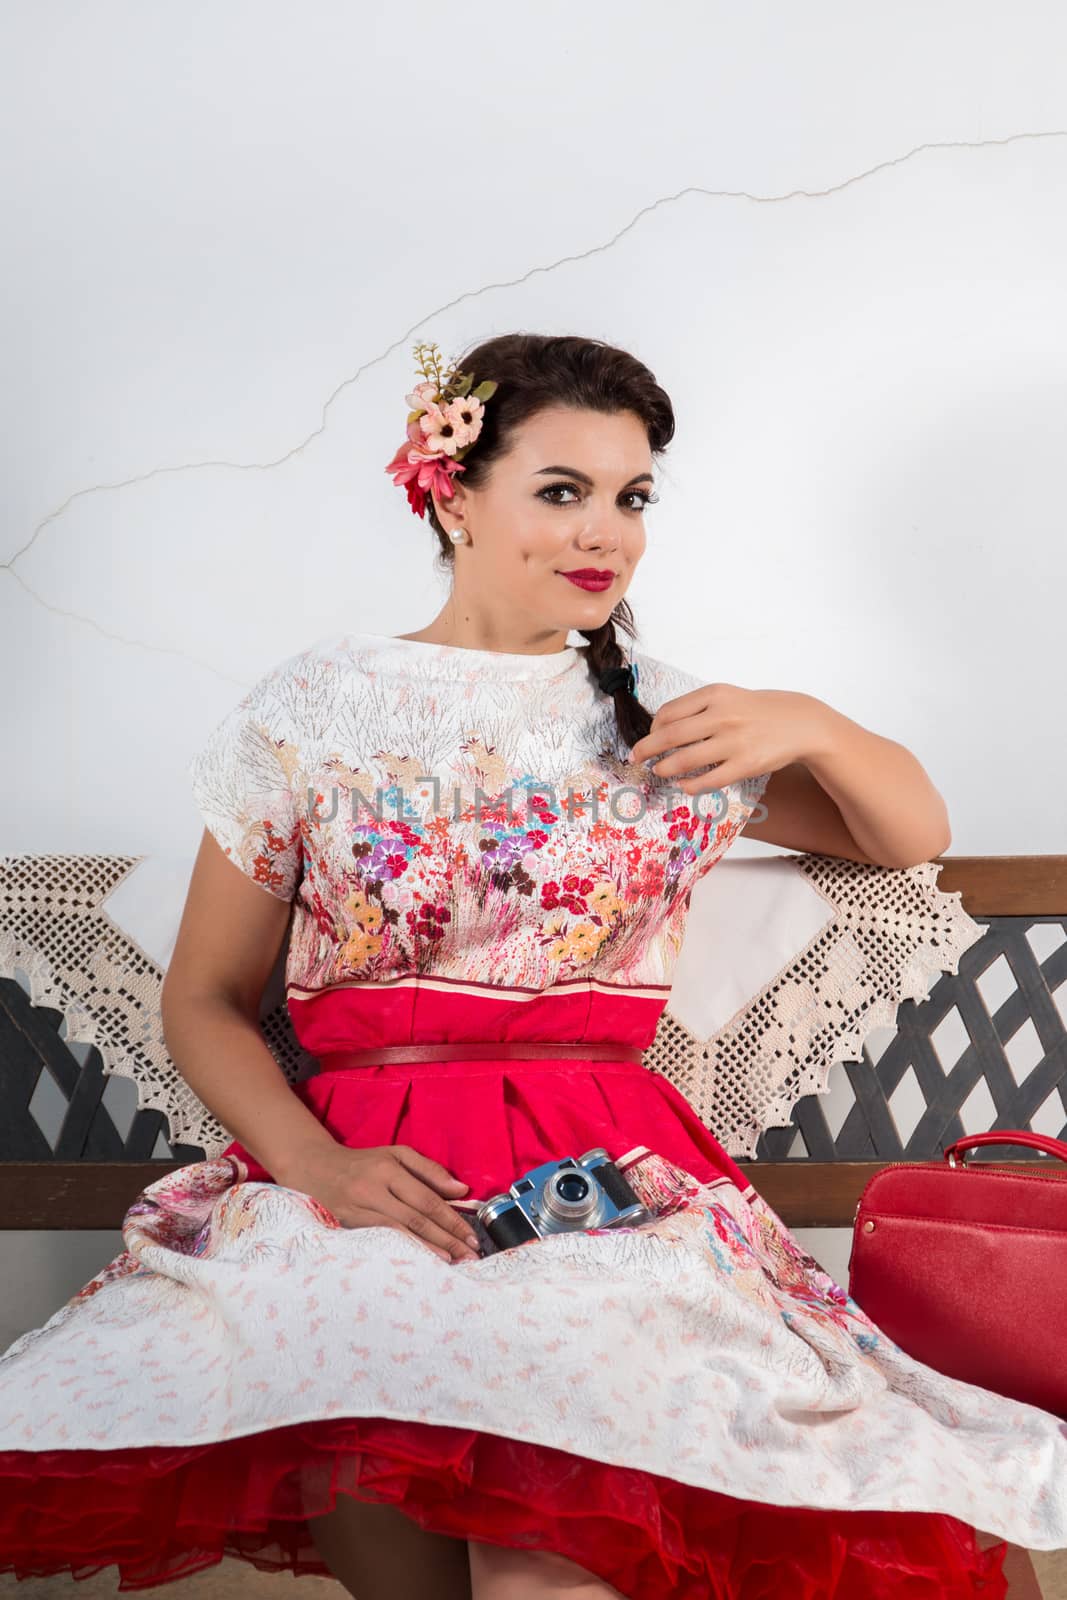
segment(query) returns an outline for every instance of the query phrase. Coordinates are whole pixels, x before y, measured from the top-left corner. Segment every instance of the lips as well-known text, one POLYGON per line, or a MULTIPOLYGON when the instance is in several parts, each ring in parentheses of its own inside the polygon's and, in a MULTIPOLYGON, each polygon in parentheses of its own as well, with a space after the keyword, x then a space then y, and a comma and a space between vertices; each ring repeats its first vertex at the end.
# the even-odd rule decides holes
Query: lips
POLYGON ((616 574, 595 569, 582 569, 574 571, 559 573, 577 586, 591 590, 603 590, 611 586, 616 574))

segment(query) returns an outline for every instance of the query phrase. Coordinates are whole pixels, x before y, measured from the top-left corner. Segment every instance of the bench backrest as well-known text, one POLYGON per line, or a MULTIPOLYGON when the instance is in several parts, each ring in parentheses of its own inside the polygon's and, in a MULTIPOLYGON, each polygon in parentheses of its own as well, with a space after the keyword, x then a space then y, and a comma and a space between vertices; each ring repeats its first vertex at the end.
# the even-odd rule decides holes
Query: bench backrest
MULTIPOLYGON (((810 1094, 794 1105, 791 1126, 765 1130, 753 1161, 737 1163, 790 1227, 850 1226, 862 1187, 874 1173, 893 1161, 937 1160, 946 1145, 970 1132, 1023 1128, 1067 1139, 1067 856, 946 857, 942 861, 938 890, 961 893, 963 908, 986 928, 982 938, 963 955, 958 974, 942 974, 923 1003, 901 1002, 892 1041, 877 1059, 845 1064, 855 1103, 834 1132, 826 1116, 825 1096, 810 1094), (926 1105, 904 1140, 893 1112, 893 1095, 910 1070, 926 1105), (798 1130, 807 1154, 795 1153, 798 1130)), ((121 1132, 104 1099, 110 1080, 97 1049, 83 1046, 76 1055, 59 1032, 60 1013, 32 1003, 18 981, 0 978, 0 1229, 115 1229, 141 1189, 175 1168, 204 1158, 200 1147, 170 1143, 161 1111, 138 1109, 121 1132), (66 1100, 59 1137, 50 1143, 33 1113, 33 1101, 47 1078, 66 1100)), ((1050 1158, 1006 1146, 969 1157, 1023 1168, 1050 1158)))

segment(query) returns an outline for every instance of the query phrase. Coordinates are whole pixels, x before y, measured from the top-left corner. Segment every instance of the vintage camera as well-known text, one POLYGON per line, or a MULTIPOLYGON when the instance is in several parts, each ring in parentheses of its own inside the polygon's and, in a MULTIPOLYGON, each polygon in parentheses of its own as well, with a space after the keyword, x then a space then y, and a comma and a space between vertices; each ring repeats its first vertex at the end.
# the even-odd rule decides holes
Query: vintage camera
POLYGON ((554 1233, 617 1226, 634 1226, 653 1219, 602 1147, 586 1152, 577 1162, 571 1157, 552 1160, 528 1170, 511 1184, 509 1191, 492 1196, 478 1208, 477 1219, 490 1243, 489 1251, 505 1249, 554 1233))

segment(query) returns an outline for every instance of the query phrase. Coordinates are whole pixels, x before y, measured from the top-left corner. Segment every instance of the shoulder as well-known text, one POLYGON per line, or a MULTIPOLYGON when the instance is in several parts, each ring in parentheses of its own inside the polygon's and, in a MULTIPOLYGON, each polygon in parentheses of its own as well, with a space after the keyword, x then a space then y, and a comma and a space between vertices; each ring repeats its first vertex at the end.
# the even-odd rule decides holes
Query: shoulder
POLYGON ((638 670, 637 698, 650 712, 654 712, 667 702, 703 685, 708 680, 687 670, 635 648, 631 657, 638 670))
POLYGON ((235 710, 258 713, 263 719, 279 719, 286 716, 298 722, 303 709, 325 696, 331 697, 336 685, 348 677, 353 669, 352 655, 345 636, 332 633, 282 658, 263 670, 240 699, 235 710))
POLYGON ((213 764, 231 764, 241 756, 247 756, 259 746, 297 745, 302 739, 308 720, 308 711, 316 697, 315 682, 331 657, 330 641, 320 640, 271 663, 236 697, 222 698, 208 721, 209 733, 204 744, 192 759, 197 769, 205 770, 213 764))

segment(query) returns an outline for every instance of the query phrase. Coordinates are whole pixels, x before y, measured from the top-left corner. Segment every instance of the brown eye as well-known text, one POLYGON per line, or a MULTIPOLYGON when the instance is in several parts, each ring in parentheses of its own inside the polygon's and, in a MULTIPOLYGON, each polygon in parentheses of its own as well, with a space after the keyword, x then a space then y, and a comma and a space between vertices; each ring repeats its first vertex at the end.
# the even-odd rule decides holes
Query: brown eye
MULTIPOLYGON (((568 483, 560 483, 547 486, 537 493, 539 498, 546 498, 546 503, 558 505, 568 505, 571 503, 558 500, 547 501, 547 495, 566 490, 580 496, 581 491, 576 485, 568 483)), ((638 498, 640 505, 636 507, 632 506, 628 509, 642 513, 649 504, 658 503, 659 496, 642 490, 634 489, 625 492, 628 499, 638 498)))

